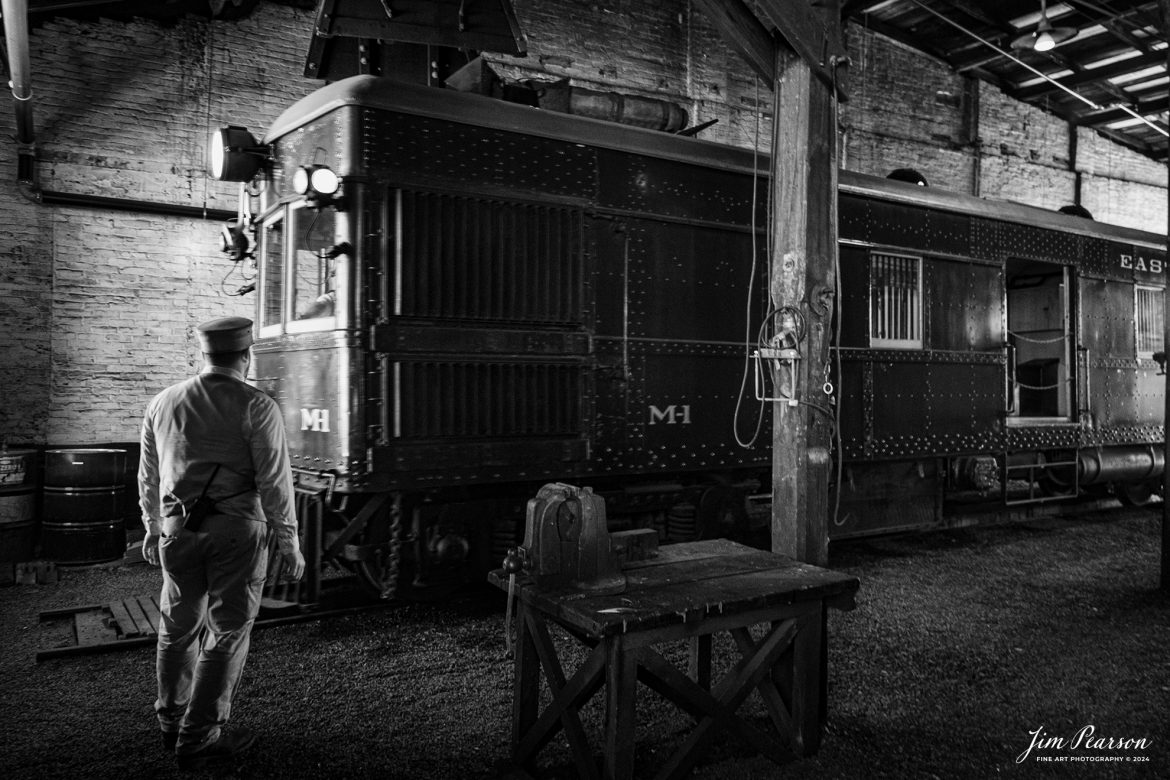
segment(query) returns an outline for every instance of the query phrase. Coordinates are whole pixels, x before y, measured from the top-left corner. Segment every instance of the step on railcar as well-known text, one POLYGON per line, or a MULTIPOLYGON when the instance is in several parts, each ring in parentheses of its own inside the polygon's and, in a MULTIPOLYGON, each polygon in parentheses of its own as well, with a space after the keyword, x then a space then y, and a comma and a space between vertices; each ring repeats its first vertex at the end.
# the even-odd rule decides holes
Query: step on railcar
MULTIPOLYGON (((767 161, 746 150, 369 76, 329 84, 285 111, 260 144, 236 127, 226 157, 253 160, 228 178, 251 181, 225 248, 257 265, 255 379, 284 409, 303 512, 318 526, 322 561, 341 564, 386 596, 404 580, 423 585, 448 568, 483 570, 497 565, 516 538, 526 501, 547 481, 588 484, 606 498, 611 527, 655 526, 666 541, 717 535, 767 540, 771 465, 769 409, 752 396, 751 342, 767 317, 767 161), (254 230, 255 254, 240 248, 248 229, 254 230)), ((832 398, 821 387, 796 389, 838 417, 833 538, 945 524, 950 498, 993 495, 1003 502, 1041 502, 1105 486, 1124 500, 1141 502, 1161 485, 1163 428, 1162 319, 1166 259, 1164 237, 1052 212, 842 171, 839 201, 839 342, 832 354, 832 398)))

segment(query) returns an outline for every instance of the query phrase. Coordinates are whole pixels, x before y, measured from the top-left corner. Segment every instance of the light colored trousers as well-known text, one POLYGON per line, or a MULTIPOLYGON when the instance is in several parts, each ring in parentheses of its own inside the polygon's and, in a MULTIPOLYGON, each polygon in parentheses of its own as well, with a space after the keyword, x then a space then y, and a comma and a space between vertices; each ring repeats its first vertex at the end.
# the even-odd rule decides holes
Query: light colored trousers
POLYGON ((177 752, 184 753, 218 737, 220 729, 227 721, 248 653, 252 626, 258 612, 267 564, 267 525, 225 515, 208 516, 199 532, 186 531, 160 539, 159 551, 163 577, 156 661, 158 696, 155 707, 162 731, 179 732, 177 752))

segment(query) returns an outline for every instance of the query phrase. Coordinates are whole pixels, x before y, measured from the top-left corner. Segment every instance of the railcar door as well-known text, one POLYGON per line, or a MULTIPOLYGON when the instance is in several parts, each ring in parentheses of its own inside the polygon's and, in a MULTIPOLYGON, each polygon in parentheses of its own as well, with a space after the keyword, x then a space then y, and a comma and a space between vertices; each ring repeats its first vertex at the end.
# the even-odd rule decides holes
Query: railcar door
POLYGON ((1006 412, 1009 427, 1070 422, 1075 404, 1074 320, 1072 313, 1072 284, 1074 278, 1068 266, 1023 259, 1008 259, 1005 268, 1006 306, 1008 343, 1006 412))

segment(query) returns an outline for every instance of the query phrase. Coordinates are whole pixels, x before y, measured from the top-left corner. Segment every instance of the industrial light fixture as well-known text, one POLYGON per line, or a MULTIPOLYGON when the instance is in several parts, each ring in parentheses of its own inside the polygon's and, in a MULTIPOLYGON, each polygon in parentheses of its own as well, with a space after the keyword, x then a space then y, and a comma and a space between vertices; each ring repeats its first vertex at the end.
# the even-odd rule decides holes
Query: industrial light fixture
POLYGON ((1035 30, 1018 36, 1010 42, 1013 49, 1028 49, 1040 52, 1045 52, 1070 39, 1077 34, 1076 28, 1064 26, 1054 27, 1047 16, 1046 0, 1041 0, 1041 10, 1039 20, 1035 30))
POLYGON ((271 147, 259 143, 246 128, 238 126, 226 126, 213 132, 209 145, 209 173, 213 178, 224 181, 246 182, 251 180, 262 165, 271 159, 271 147))
POLYGON ((292 189, 298 194, 304 196, 306 205, 311 208, 318 209, 337 204, 341 182, 339 177, 329 166, 319 165, 301 166, 292 173, 292 189))

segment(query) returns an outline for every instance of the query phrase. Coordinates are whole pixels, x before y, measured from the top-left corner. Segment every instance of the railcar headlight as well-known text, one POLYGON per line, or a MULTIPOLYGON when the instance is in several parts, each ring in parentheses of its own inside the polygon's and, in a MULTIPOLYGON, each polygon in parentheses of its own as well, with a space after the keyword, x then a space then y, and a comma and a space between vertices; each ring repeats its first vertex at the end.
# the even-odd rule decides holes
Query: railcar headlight
POLYGON ((246 182, 251 180, 262 166, 271 159, 271 147, 259 143, 246 128, 238 126, 227 126, 214 131, 211 136, 209 147, 208 169, 211 176, 216 179, 226 181, 246 182))
POLYGON ((312 208, 322 208, 329 205, 335 205, 339 199, 338 194, 340 190, 341 182, 339 177, 330 167, 323 165, 313 165, 298 167, 292 174, 292 189, 298 194, 304 196, 306 204, 312 208))

